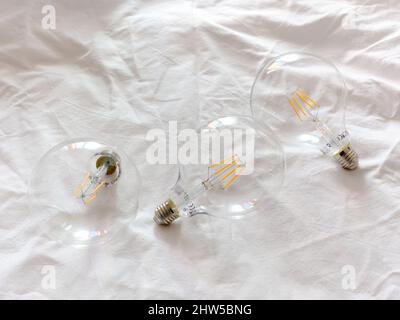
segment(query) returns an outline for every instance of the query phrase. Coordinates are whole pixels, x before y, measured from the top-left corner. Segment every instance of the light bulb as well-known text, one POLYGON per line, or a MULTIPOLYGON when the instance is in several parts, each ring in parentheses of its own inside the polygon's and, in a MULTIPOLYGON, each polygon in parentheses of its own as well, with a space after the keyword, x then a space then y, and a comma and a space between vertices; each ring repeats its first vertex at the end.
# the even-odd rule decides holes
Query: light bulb
POLYGON ((352 170, 358 168, 358 156, 351 146, 349 133, 345 128, 346 88, 344 79, 338 70, 333 64, 313 55, 304 53, 289 53, 280 56, 264 64, 257 74, 251 90, 251 107, 253 116, 268 125, 274 130, 278 131, 280 137, 285 145, 296 147, 306 144, 317 146, 323 153, 332 157, 338 161, 343 168, 352 170))
MULTIPOLYGON (((283 182, 285 171, 285 161, 283 152, 279 143, 274 134, 266 127, 261 128, 251 117, 231 117, 216 119, 198 131, 200 137, 204 137, 205 132, 213 136, 225 138, 218 142, 212 141, 218 145, 219 155, 218 160, 194 164, 181 165, 179 178, 165 201, 155 209, 154 221, 158 224, 168 225, 180 217, 191 217, 197 214, 207 214, 212 216, 230 219, 238 219, 256 211, 260 207, 260 203, 264 203, 261 210, 264 212, 268 210, 268 205, 265 201, 275 199, 283 182)), ((212 143, 204 147, 203 144, 199 154, 211 154, 216 148, 212 143)))
POLYGON ((30 183, 30 200, 32 212, 43 217, 43 231, 55 239, 75 246, 103 243, 113 237, 135 217, 140 187, 140 177, 135 167, 123 152, 107 144, 90 139, 80 139, 67 141, 57 145, 48 151, 40 160, 33 172, 30 183))

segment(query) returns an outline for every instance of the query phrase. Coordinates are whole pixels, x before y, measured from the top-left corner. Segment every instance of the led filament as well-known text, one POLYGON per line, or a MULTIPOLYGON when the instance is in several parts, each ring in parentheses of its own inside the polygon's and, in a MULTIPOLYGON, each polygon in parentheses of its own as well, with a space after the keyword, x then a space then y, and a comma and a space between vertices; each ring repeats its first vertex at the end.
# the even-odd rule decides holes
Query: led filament
MULTIPOLYGON (((291 95, 291 96, 288 100, 289 104, 299 120, 303 121, 302 117, 306 118, 311 115, 309 110, 308 109, 309 107, 312 111, 315 110, 320 107, 319 106, 316 102, 307 95, 302 89, 298 89, 295 93, 291 95), (300 101, 302 101, 303 105, 302 106, 300 101)), ((313 121, 315 122, 319 122, 317 116, 313 116, 313 121)))
POLYGON ((208 167, 208 178, 202 182, 206 189, 211 188, 219 184, 225 191, 235 180, 240 174, 243 169, 244 165, 240 163, 240 161, 237 156, 232 156, 227 160, 222 160, 219 162, 213 164, 208 167))
POLYGON ((119 156, 115 152, 109 151, 104 151, 94 156, 96 159, 95 163, 96 171, 93 173, 87 172, 85 177, 83 181, 80 186, 75 189, 74 193, 77 198, 81 199, 84 205, 86 205, 93 201, 97 196, 97 194, 102 188, 110 186, 115 183, 118 179, 121 172, 120 169, 120 163, 119 156))

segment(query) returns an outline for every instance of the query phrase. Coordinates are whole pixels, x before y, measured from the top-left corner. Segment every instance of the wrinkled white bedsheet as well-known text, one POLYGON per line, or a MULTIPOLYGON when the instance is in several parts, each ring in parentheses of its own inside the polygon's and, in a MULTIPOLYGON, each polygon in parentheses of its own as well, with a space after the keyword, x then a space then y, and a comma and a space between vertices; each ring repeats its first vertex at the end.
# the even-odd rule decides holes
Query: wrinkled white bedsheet
POLYGON ((400 4, 397 0, 353 1, 264 1, 200 0, 196 1, 50 0, 11 1, 0 0, 0 299, 91 298, 194 298, 250 298, 254 299, 355 298, 369 299, 400 298, 400 22, 400 4), (335 163, 315 152, 287 155, 287 176, 278 202, 247 219, 230 223, 202 216, 186 219, 168 228, 156 227, 151 219, 155 205, 165 196, 174 169, 147 165, 143 158, 147 146, 144 137, 149 127, 166 127, 166 121, 176 118, 183 127, 196 126, 198 122, 227 114, 250 114, 249 93, 256 72, 264 59, 292 50, 310 52, 333 61, 343 73, 349 90, 347 126, 360 157, 360 168, 354 172, 344 172, 335 163), (30 172, 45 151, 61 141, 77 137, 97 137, 116 142, 135 161, 144 176, 137 219, 113 242, 100 247, 77 249, 60 244, 42 235, 40 224, 41 212, 29 212, 28 193, 30 172), (41 26, 43 5, 53 5, 56 10, 56 30, 44 30, 41 26), (56 288, 43 286, 44 266, 53 266, 56 274, 56 288), (348 288, 349 272, 354 273, 355 289, 348 288))

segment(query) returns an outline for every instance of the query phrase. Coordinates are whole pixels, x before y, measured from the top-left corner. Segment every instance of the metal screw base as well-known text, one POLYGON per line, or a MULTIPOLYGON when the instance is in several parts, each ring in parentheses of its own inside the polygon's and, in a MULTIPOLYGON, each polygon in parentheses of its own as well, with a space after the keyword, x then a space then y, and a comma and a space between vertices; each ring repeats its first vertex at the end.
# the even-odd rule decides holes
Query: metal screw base
POLYGON ((157 224, 162 225, 168 225, 170 224, 180 216, 178 210, 175 205, 171 200, 167 200, 156 208, 155 210, 155 214, 153 219, 157 224))
POLYGON ((346 145, 341 151, 334 155, 335 159, 339 162, 344 169, 350 170, 354 170, 358 167, 359 161, 358 154, 354 151, 350 145, 346 145))

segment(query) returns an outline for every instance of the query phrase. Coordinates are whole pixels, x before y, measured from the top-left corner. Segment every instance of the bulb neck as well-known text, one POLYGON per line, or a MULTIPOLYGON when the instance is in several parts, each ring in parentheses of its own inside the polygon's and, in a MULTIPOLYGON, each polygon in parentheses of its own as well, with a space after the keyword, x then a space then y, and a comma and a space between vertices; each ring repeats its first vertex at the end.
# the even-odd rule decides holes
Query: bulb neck
POLYGON ((348 144, 344 146, 344 147, 334 154, 334 158, 338 161, 343 168, 349 170, 355 170, 358 166, 359 162, 359 158, 357 153, 353 150, 350 144, 348 144))
POLYGON ((120 158, 118 154, 110 150, 105 150, 95 154, 96 159, 95 164, 97 170, 104 170, 105 185, 108 186, 112 185, 117 182, 120 177, 121 173, 121 162, 120 158))
POLYGON ((162 225, 168 225, 180 217, 179 210, 171 199, 169 199, 160 205, 155 209, 155 213, 153 219, 157 224, 162 225))

